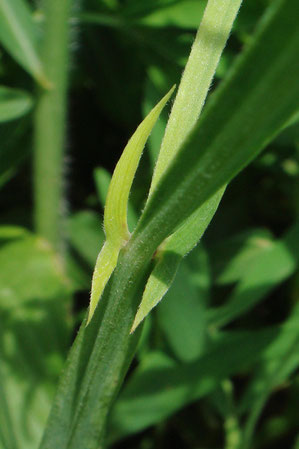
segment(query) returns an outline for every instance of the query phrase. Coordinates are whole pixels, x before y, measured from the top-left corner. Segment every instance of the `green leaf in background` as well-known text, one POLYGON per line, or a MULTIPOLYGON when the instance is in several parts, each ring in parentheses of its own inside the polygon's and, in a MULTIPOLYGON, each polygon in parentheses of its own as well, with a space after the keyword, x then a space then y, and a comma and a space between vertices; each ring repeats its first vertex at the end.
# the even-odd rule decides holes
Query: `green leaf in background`
POLYGON ((213 344, 205 354, 195 361, 183 364, 178 364, 164 354, 149 353, 136 370, 122 391, 112 411, 109 437, 114 441, 130 434, 138 432, 165 419, 179 409, 191 402, 195 401, 213 391, 227 376, 235 374, 253 364, 256 360, 267 356, 267 348, 275 338, 279 332, 279 328, 274 328, 261 331, 231 334, 228 338, 224 338, 213 344))
POLYGON ((45 241, 34 236, 24 229, 22 234, 21 229, 14 231, 16 239, 12 238, 13 229, 6 227, 0 227, 0 235, 9 238, 0 248, 0 316, 1 320, 0 337, 0 352, 1 368, 0 373, 1 395, 1 420, 0 441, 4 449, 33 449, 37 448, 49 411, 55 384, 63 363, 69 342, 70 332, 67 316, 67 300, 68 284, 61 271, 59 262, 53 251, 45 241))
POLYGON ((68 276, 70 277, 73 291, 89 290, 93 267, 94 267, 98 253, 105 239, 104 233, 99 215, 92 211, 86 210, 82 210, 70 216, 67 221, 67 231, 72 252, 68 258, 68 276))
POLYGON ((100 203, 103 208, 104 208, 111 178, 111 174, 105 169, 101 167, 94 169, 94 178, 96 189, 97 195, 100 203))
MULTIPOLYGON (((296 323, 298 319, 298 312, 297 308, 283 325, 258 331, 246 332, 236 332, 220 334, 199 359, 190 363, 178 364, 172 359, 161 353, 149 353, 136 370, 123 389, 118 400, 113 409, 110 424, 110 430, 111 440, 114 441, 142 430, 165 419, 183 406, 200 398, 210 393, 220 386, 221 382, 226 378, 246 369, 257 362, 262 366, 275 367, 281 360, 282 354, 289 358, 288 347, 292 350, 288 365, 278 376, 277 380, 281 381, 286 373, 298 365, 298 354, 295 350, 295 344, 298 340, 298 327, 296 323)), ((244 404, 248 403, 248 395, 244 399, 244 404)), ((258 384, 254 384, 253 389, 259 388, 258 384)), ((251 396, 252 387, 248 390, 251 396)))
POLYGON ((11 89, 0 85, 0 123, 15 119, 20 117, 26 114, 32 107, 32 100, 29 94, 23 91, 15 89, 11 89))
MULTIPOLYGON (((287 387, 286 382, 299 366, 299 356, 298 352, 299 334, 298 324, 299 312, 298 305, 295 305, 284 323, 280 328, 280 331, 267 350, 267 356, 262 358, 256 365, 243 394, 237 406, 234 400, 233 391, 230 391, 230 395, 224 394, 223 388, 215 391, 209 399, 220 413, 225 423, 233 418, 234 422, 230 422, 231 429, 226 429, 235 433, 231 437, 238 438, 238 444, 231 447, 246 449, 252 448, 254 443, 253 438, 254 431, 261 414, 266 403, 272 393, 279 393, 279 389, 283 390, 287 387)), ((292 413, 288 413, 291 404, 282 416, 276 417, 274 410, 273 423, 271 423, 271 417, 267 423, 269 433, 268 438, 274 440, 291 427, 297 428, 297 414, 293 418, 292 413), (270 429, 273 425, 274 429, 270 429)), ((293 399, 296 411, 297 410, 298 396, 293 399)), ((256 440, 261 444, 258 434, 256 440)))
POLYGON ((244 268, 243 276, 241 277, 240 281, 225 304, 208 312, 209 321, 212 326, 224 326, 244 313, 268 295, 270 291, 293 274, 298 266, 298 252, 299 230, 298 225, 289 231, 281 241, 273 242, 264 240, 264 244, 259 249, 244 268))
MULTIPOLYGON (((1 247, 0 254, 0 262, 1 266, 0 279, 0 303, 1 309, 11 312, 22 303, 36 299, 39 300, 59 296, 63 290, 67 287, 67 280, 64 275, 59 260, 47 242, 43 239, 39 239, 24 231, 24 237, 8 243, 1 247), (28 281, 33 279, 39 273, 34 282, 28 281)), ((4 231, 7 235, 7 227, 4 227, 4 231)))
POLYGON ((38 51, 38 43, 36 26, 32 18, 32 14, 26 1, 27 0, 0 0, 0 42, 17 62, 21 65, 32 75, 33 75, 40 84, 45 87, 49 87, 49 83, 45 77, 41 61, 38 51))
POLYGON ((253 265, 261 253, 263 253, 265 249, 273 245, 273 237, 269 231, 265 229, 250 229, 234 235, 230 238, 223 239, 215 245, 212 245, 210 254, 211 256, 211 264, 213 269, 217 284, 223 285, 233 283, 238 281, 246 274, 248 266, 253 265))
POLYGON ((181 1, 165 2, 154 8, 151 2, 144 2, 143 8, 139 12, 127 9, 124 12, 125 17, 138 22, 138 24, 155 27, 174 27, 192 29, 197 29, 203 13, 206 4, 206 0, 185 0, 181 1), (148 3, 148 9, 144 6, 148 3))
POLYGON ((198 246, 181 264, 172 287, 167 294, 164 300, 159 306, 157 310, 157 319, 159 327, 165 336, 170 348, 178 359, 185 362, 197 359, 205 351, 207 340, 207 329, 206 310, 208 306, 209 299, 210 277, 207 255, 202 246, 198 246))
POLYGON ((22 119, 15 122, 7 122, 0 124, 1 141, 0 152, 0 188, 6 184, 15 174, 20 166, 26 159, 30 155, 31 143, 29 139, 29 129, 30 125, 27 115, 22 119))
POLYGON ((250 410, 261 397, 264 391, 267 397, 270 391, 283 382, 296 367, 299 363, 299 355, 297 350, 298 346, 299 332, 298 326, 299 312, 298 306, 296 304, 282 329, 281 334, 277 337, 273 346, 273 356, 257 365, 254 375, 246 389, 241 401, 239 413, 243 413, 250 410))
MULTIPOLYGON (((145 116, 154 106, 167 86, 173 84, 169 80, 168 73, 160 71, 154 65, 148 69, 143 104, 143 115, 145 116)), ((160 118, 149 137, 147 145, 148 147, 148 151, 151 167, 151 173, 153 173, 156 161, 158 157, 160 147, 167 123, 168 115, 166 111, 162 111, 160 117, 160 118)), ((180 72, 176 75, 178 80, 180 72)))
POLYGON ((252 439, 255 427, 263 409, 272 391, 284 382, 299 366, 299 355, 298 351, 299 337, 298 318, 299 320, 299 307, 296 305, 291 313, 280 334, 277 338, 273 347, 274 356, 269 359, 262 361, 258 366, 255 373, 246 390, 242 398, 239 412, 243 413, 248 410, 248 415, 245 422, 242 443, 242 448, 249 449, 252 445, 252 439))
POLYGON ((105 237, 100 218, 95 212, 89 211, 81 211, 74 214, 68 219, 68 231, 71 245, 85 262, 92 268, 95 264, 98 253, 104 241, 105 237))
POLYGON ((19 238, 22 238, 27 236, 28 232, 26 229, 18 226, 12 226, 6 225, 8 226, 0 226, 0 242, 2 243, 3 241, 12 240, 19 238))

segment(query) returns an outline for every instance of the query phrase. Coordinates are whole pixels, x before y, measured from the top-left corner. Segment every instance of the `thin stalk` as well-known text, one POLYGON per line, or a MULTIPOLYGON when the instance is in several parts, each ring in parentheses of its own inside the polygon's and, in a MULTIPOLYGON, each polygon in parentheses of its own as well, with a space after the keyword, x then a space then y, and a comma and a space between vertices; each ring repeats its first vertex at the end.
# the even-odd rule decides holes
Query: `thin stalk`
POLYGON ((68 65, 69 55, 69 20, 72 0, 44 0, 42 6, 43 13, 45 18, 45 25, 42 52, 42 59, 46 75, 52 86, 47 90, 43 89, 39 91, 34 120, 34 200, 35 204, 34 213, 35 228, 37 233, 47 239, 61 255, 63 251, 62 226, 63 194, 63 164, 65 141, 68 65))

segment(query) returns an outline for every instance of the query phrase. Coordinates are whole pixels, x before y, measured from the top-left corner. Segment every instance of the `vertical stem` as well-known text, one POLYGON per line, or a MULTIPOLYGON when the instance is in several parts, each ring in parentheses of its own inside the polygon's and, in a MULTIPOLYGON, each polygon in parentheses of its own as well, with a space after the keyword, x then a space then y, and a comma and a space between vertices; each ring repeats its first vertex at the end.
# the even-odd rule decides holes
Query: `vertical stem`
POLYGON ((44 0, 42 5, 45 19, 45 23, 42 58, 46 74, 52 85, 49 90, 40 90, 35 113, 34 131, 35 135, 34 162, 34 174, 35 228, 38 234, 47 239, 59 253, 63 254, 62 223, 63 195, 63 166, 66 120, 66 105, 69 51, 69 19, 72 0, 44 0))

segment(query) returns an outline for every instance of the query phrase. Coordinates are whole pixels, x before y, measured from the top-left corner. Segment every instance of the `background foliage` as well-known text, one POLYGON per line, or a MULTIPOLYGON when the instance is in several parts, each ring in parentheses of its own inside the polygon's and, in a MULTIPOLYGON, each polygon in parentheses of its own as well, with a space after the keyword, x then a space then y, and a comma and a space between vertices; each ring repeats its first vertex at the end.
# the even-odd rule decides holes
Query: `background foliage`
MULTIPOLYGON (((101 225, 103 206, 111 173, 129 137, 143 117, 172 85, 178 82, 206 2, 193 0, 85 0, 75 5, 72 12, 71 60, 66 145, 67 149, 63 164, 66 201, 60 208, 63 219, 66 266, 47 240, 35 234, 33 219, 33 175, 32 162, 34 107, 39 98, 31 74, 42 84, 47 83, 40 67, 37 54, 43 20, 36 1, 31 3, 28 17, 21 0, 9 2, 18 12, 18 29, 24 30, 32 47, 29 58, 14 36, 9 34, 0 16, 0 77, 0 183, 1 189, 0 270, 0 445, 3 449, 36 448, 41 437, 62 366, 87 306, 92 270, 104 237, 101 225)), ((298 210, 298 159, 299 129, 296 121, 274 140, 263 154, 230 184, 213 221, 200 244, 181 264, 175 282, 163 301, 146 320, 136 358, 109 419, 108 439, 111 447, 150 449, 155 448, 284 448, 297 449, 299 437, 297 410, 299 397, 298 257, 299 243, 298 210)), ((245 0, 217 71, 213 89, 222 81, 236 56, 251 39, 256 26, 269 2, 260 0, 245 0)), ((136 177, 131 198, 130 221, 134 223, 143 206, 168 113, 166 110, 153 132, 136 177)))

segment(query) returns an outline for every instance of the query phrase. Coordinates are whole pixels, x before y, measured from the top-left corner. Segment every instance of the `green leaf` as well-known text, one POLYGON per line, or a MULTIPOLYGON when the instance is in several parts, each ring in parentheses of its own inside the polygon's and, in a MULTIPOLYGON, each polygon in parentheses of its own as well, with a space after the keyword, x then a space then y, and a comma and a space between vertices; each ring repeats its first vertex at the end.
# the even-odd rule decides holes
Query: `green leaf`
POLYGON ((24 231, 24 237, 8 243, 1 247, 0 254, 0 263, 2 268, 0 274, 0 306, 3 310, 12 311, 15 307, 19 307, 21 303, 34 300, 34 298, 41 300, 61 295, 62 290, 66 288, 67 284, 67 280, 64 276, 59 260, 49 245, 45 240, 37 238, 29 234, 24 231))
POLYGON ((98 215, 94 211, 83 210, 70 216, 67 221, 67 230, 71 248, 73 250, 69 256, 67 262, 67 272, 71 282, 73 291, 87 291, 90 287, 90 283, 91 271, 94 266, 99 250, 103 244, 105 238, 101 222, 98 215))
POLYGON ((298 107, 299 87, 298 83, 299 71, 297 56, 299 45, 299 36, 293 13, 297 6, 296 0, 286 2, 282 1, 275 3, 262 22, 256 38, 238 60, 230 75, 210 101, 187 141, 180 149, 171 165, 162 178, 149 200, 135 233, 136 239, 148 239, 150 235, 155 237, 155 243, 152 239, 153 246, 157 246, 183 222, 197 208, 248 164, 284 126, 293 115, 298 107), (258 65, 260 70, 254 70, 258 65))
POLYGON ((49 84, 45 77, 40 57, 38 52, 37 33, 36 27, 33 21, 31 12, 25 0, 0 0, 0 41, 9 53, 15 58, 17 62, 25 68, 30 74, 34 76, 41 85, 45 87, 49 87, 49 84))
POLYGON ((192 46, 191 52, 182 77, 175 101, 172 108, 163 139, 158 159, 153 176, 149 197, 155 189, 164 172, 170 165, 182 144, 198 120, 205 101, 221 55, 241 4, 241 0, 209 0, 207 5, 194 42, 192 46))
POLYGON ((71 245, 87 264, 92 267, 94 266, 99 250, 103 243, 105 238, 101 223, 101 221, 96 213, 87 210, 85 211, 81 211, 69 217, 67 227, 71 245))
POLYGON ((174 234, 161 245, 156 254, 156 262, 152 272, 147 282, 131 331, 132 333, 154 307, 159 303, 170 287, 175 277, 179 265, 183 257, 194 248, 202 236, 208 225, 212 219, 215 213, 223 194, 223 189, 215 195, 193 214, 185 224, 174 234))
MULTIPOLYGON (((166 71, 158 70, 157 67, 150 67, 147 72, 147 77, 144 94, 142 111, 144 116, 152 109, 167 87, 172 84, 175 79, 179 79, 180 70, 179 74, 170 81, 166 71)), ((148 148, 148 153, 150 161, 150 167, 151 173, 153 173, 156 161, 158 157, 159 151, 169 115, 166 110, 163 110, 157 123, 149 137, 147 144, 148 148)))
MULTIPOLYGON (((162 175, 175 157, 180 147, 197 121, 203 106, 218 63, 240 5, 241 1, 237 0, 228 1, 210 0, 207 5, 189 57, 167 125, 153 177, 149 197, 153 192, 162 175), (216 34, 210 30, 217 30, 216 34)), ((179 258, 172 255, 165 259, 159 260, 156 267, 147 284, 132 330, 133 331, 152 309, 162 298, 168 289, 175 275, 179 260, 195 246, 198 242, 212 218, 224 193, 222 188, 211 200, 194 212, 183 225, 162 247, 166 253, 174 252, 179 258)))
MULTIPOLYGON (((111 177, 110 173, 106 170, 102 167, 95 169, 94 176, 96 187, 97 195, 101 204, 104 208, 106 200, 110 182, 111 181, 111 177)), ((134 229, 137 221, 137 215, 133 207, 129 197, 127 208, 127 216, 128 226, 129 230, 134 229)))
POLYGON ((104 227, 107 240, 111 241, 113 245, 119 247, 122 243, 128 239, 130 235, 127 226, 127 205, 130 191, 143 149, 148 137, 160 114, 165 105, 171 96, 175 88, 175 85, 162 99, 148 115, 139 126, 129 141, 119 161, 116 166, 110 183, 105 206, 104 223, 104 227))
POLYGON ((258 260, 260 254, 263 254, 266 248, 272 247, 273 243, 273 238, 270 232, 265 229, 251 229, 238 234, 237 234, 220 242, 211 248, 211 262, 216 280, 217 284, 228 284, 236 282, 245 276, 246 276, 248 267, 254 264, 256 260, 258 260))
POLYGON ((0 187, 6 183, 15 173, 20 165, 29 156, 31 147, 31 138, 29 144, 29 129, 30 123, 26 117, 15 122, 7 122, 0 124, 1 143, 0 152, 0 187))
POLYGON ((207 255, 203 248, 199 245, 182 263, 179 269, 172 287, 167 294, 164 300, 160 305, 157 311, 157 320, 160 328, 164 334, 170 347, 177 358, 183 361, 191 361, 196 359, 204 352, 207 342, 207 329, 206 310, 208 305, 210 281, 208 266, 207 255))
POLYGON ((2 244, 2 241, 13 240, 18 238, 22 238, 28 234, 28 231, 24 228, 17 226, 0 226, 0 240, 2 244))
POLYGON ((235 25, 235 32, 238 37, 245 43, 252 39, 252 34, 258 20, 262 15, 267 6, 267 2, 259 0, 252 0, 249 2, 244 1, 238 20, 235 25))
POLYGON ((299 307, 296 306, 282 328, 281 332, 276 339, 274 345, 272 345, 271 357, 260 364, 246 390, 242 398, 240 406, 240 412, 248 411, 248 415, 245 423, 243 435, 242 448, 247 449, 252 446, 252 439, 255 427, 262 411, 272 391, 285 381, 299 366, 299 356, 298 352, 299 336, 298 322, 299 316, 299 307))
POLYGON ((239 283, 228 300, 223 306, 210 310, 208 315, 211 326, 224 326, 251 308, 265 297, 274 288, 293 274, 298 264, 298 256, 296 252, 298 249, 298 242, 299 228, 296 226, 288 232, 283 240, 275 242, 266 242, 249 262, 239 283))
POLYGON ((246 332, 234 335, 213 344, 204 355, 195 361, 183 364, 178 364, 163 354, 149 354, 142 362, 131 377, 121 394, 113 409, 110 424, 110 438, 114 441, 130 434, 135 433, 163 420, 187 404, 205 396, 219 386, 222 380, 248 367, 258 359, 265 356, 267 348, 280 330, 275 328, 254 332, 246 332))
POLYGON ((98 215, 94 212, 86 210, 83 210, 70 216, 67 221, 67 230, 72 252, 69 256, 67 262, 68 265, 67 272, 72 284, 72 288, 74 291, 81 290, 88 290, 90 287, 90 281, 91 271, 94 266, 99 250, 103 243, 105 238, 100 219, 98 215))
POLYGON ((32 107, 32 100, 30 96, 26 92, 19 90, 15 89, 11 89, 0 85, 0 123, 15 119, 20 117, 26 114, 32 107))
POLYGON ((126 244, 130 237, 128 226, 127 214, 129 194, 142 152, 149 135, 160 114, 175 89, 175 85, 153 109, 138 127, 125 148, 122 155, 115 168, 109 187, 105 206, 104 219, 104 229, 107 240, 98 256, 95 267, 92 282, 88 320, 87 324, 90 322, 103 291, 117 263, 119 251, 126 244))
MULTIPOLYGON (((197 29, 198 24, 202 17, 205 5, 205 1, 201 0, 185 0, 177 2, 169 2, 164 5, 162 4, 160 8, 144 10, 142 14, 138 13, 139 17, 134 19, 139 21, 137 22, 147 26, 160 27, 174 27, 197 29)), ((149 5, 151 5, 149 1, 149 5)))
MULTIPOLYGON (((62 366, 70 337, 67 316, 67 302, 66 297, 68 290, 67 282, 59 268, 59 262, 53 251, 45 241, 32 235, 24 229, 22 235, 15 232, 16 240, 10 239, 0 249, 0 318, 1 322, 0 335, 0 358, 1 366, 0 375, 1 393, 1 420, 0 441, 6 449, 28 449, 37 448, 49 411, 52 399, 53 389, 62 366)), ((12 237, 7 228, 1 228, 5 235, 12 237)))
POLYGON ((263 394, 267 397, 271 391, 284 381, 299 363, 299 355, 297 350, 298 346, 299 332, 298 325, 299 313, 299 309, 296 304, 294 308, 285 322, 280 333, 275 340, 269 358, 258 365, 254 376, 244 392, 240 405, 240 414, 250 410, 263 394))
POLYGON ((110 182, 111 180, 111 176, 109 172, 103 168, 99 167, 94 170, 94 177, 96 188, 98 198, 103 208, 105 205, 106 200, 110 182))

